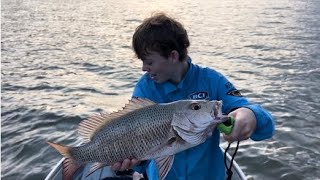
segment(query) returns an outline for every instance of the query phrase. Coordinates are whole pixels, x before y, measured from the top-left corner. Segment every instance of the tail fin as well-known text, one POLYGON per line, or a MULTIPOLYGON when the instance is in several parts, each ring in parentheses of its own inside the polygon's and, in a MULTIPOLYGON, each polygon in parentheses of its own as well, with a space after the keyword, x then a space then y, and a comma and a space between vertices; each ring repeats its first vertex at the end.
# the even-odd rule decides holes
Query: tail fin
POLYGON ((70 153, 70 149, 72 148, 66 146, 51 142, 47 141, 47 143, 55 149, 62 155, 67 158, 70 158, 71 157, 70 153))

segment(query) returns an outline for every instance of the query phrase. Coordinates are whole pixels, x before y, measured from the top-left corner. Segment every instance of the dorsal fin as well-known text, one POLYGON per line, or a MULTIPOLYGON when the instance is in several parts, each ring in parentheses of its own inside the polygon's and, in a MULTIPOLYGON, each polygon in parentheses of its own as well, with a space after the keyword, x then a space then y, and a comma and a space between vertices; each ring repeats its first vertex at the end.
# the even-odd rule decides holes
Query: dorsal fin
POLYGON ((133 99, 129 100, 129 103, 124 106, 122 110, 117 111, 110 114, 106 113, 102 113, 98 115, 95 115, 83 121, 79 124, 78 132, 79 134, 83 139, 85 143, 89 142, 96 133, 97 132, 111 122, 120 117, 128 113, 135 111, 135 110, 150 106, 155 104, 157 104, 152 101, 148 99, 136 98, 132 98, 133 99))

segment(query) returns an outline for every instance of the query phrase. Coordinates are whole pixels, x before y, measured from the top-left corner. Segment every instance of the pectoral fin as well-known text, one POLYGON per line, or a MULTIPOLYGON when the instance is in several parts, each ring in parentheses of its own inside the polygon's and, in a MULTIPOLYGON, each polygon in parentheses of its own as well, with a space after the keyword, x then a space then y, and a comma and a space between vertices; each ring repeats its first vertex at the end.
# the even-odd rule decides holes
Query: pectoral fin
POLYGON ((165 178, 172 166, 174 158, 173 154, 172 156, 161 157, 156 159, 155 160, 156 163, 158 167, 159 178, 162 180, 165 178))

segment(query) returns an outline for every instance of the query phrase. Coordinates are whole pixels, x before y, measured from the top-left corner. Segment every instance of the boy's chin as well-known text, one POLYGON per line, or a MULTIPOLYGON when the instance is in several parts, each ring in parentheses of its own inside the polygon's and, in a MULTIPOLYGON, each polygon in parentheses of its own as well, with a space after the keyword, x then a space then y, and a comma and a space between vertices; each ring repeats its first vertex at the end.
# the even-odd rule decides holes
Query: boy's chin
POLYGON ((153 79, 154 82, 160 84, 166 82, 166 80, 157 79, 153 79))

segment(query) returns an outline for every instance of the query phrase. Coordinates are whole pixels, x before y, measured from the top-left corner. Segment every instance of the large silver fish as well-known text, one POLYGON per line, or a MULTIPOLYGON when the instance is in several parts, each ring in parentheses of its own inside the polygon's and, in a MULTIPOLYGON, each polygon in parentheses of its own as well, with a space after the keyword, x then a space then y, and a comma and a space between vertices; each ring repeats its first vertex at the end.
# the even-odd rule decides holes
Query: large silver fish
POLYGON ((78 131, 84 140, 84 144, 78 147, 69 147, 50 142, 47 142, 66 158, 63 173, 66 179, 70 178, 79 165, 94 161, 91 171, 92 172, 104 166, 113 164, 116 162, 120 162, 128 158, 135 158, 139 160, 145 160, 154 159, 159 169, 159 178, 162 179, 166 176, 172 165, 174 158, 174 154, 203 143, 212 133, 217 124, 223 122, 221 107, 223 102, 219 101, 197 100, 182 100, 169 103, 165 103, 157 104, 147 99, 133 98, 125 106, 122 110, 109 114, 103 114, 95 116, 81 122, 78 131))

